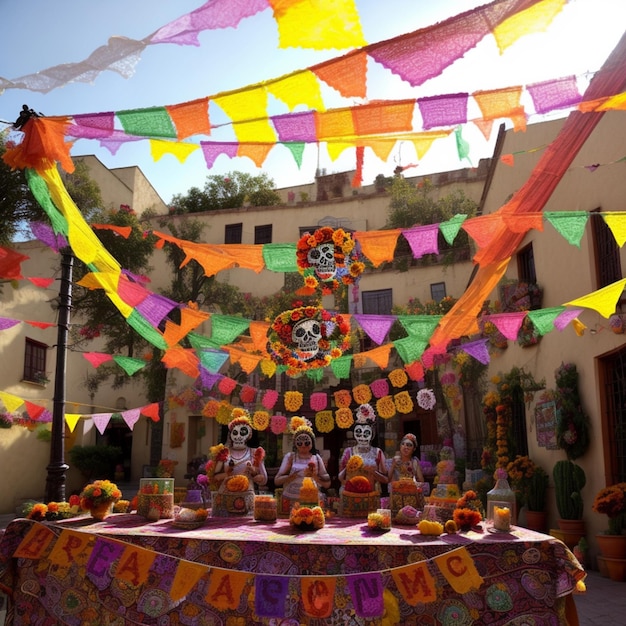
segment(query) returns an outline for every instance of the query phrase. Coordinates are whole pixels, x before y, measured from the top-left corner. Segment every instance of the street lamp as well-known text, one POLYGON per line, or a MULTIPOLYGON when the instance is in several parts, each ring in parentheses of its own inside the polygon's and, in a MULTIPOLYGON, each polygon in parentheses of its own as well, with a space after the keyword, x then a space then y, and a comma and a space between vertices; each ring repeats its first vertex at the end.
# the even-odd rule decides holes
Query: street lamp
POLYGON ((60 502, 65 501, 65 491, 66 473, 69 467, 65 462, 64 453, 65 411, 67 348, 72 300, 72 282, 73 256, 67 249, 62 253, 61 268, 61 282, 59 292, 59 313, 57 327, 57 344, 51 440, 50 461, 47 470, 45 497, 45 502, 60 502))

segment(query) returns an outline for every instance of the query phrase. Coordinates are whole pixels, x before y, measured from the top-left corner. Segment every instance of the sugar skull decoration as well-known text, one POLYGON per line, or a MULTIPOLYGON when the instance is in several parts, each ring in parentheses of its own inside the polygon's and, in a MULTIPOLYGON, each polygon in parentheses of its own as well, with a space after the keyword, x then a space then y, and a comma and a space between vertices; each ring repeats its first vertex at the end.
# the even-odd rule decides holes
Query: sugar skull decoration
POLYGON ((333 313, 318 307, 306 306, 283 312, 275 318, 268 332, 268 353, 277 364, 288 366, 287 375, 297 376, 305 370, 328 366, 332 359, 339 357, 350 348, 350 326, 348 320, 340 314, 333 313))
POLYGON ((354 427, 354 437, 359 446, 369 446, 374 435, 374 426, 376 419, 376 415, 372 405, 365 403, 359 406, 355 413, 356 419, 354 427))
POLYGON ((249 413, 244 409, 238 407, 233 410, 232 415, 233 418, 228 425, 229 435, 233 449, 241 450, 247 448, 247 442, 253 434, 252 423, 249 413))
POLYGON ((297 259, 298 269, 304 278, 304 288, 299 292, 305 294, 312 294, 322 283, 322 293, 332 293, 342 284, 351 284, 357 281, 364 270, 364 263, 359 260, 360 256, 359 249, 351 235, 342 229, 334 229, 330 227, 323 227, 318 229, 312 234, 308 232, 301 237, 297 245, 297 259))

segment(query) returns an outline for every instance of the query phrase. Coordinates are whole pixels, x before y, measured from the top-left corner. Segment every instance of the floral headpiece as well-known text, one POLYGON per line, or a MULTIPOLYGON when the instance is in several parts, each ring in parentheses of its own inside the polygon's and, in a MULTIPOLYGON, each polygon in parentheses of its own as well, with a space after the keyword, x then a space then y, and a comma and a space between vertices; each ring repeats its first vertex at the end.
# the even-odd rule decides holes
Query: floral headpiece
POLYGON ((407 439, 412 442, 414 449, 418 448, 417 447, 417 440, 416 436, 412 433, 408 433, 404 435, 403 436, 401 440, 401 441, 407 439))
POLYGON ((303 433, 308 434, 311 438, 314 443, 315 437, 311 421, 304 417, 293 416, 290 421, 289 429, 294 438, 298 435, 303 433))
POLYGON ((344 315, 332 313, 320 307, 307 306, 285 311, 276 317, 268 332, 268 352, 273 360, 278 364, 288 366, 287 375, 297 374, 310 369, 314 369, 327 366, 332 360, 341 356, 351 346, 350 327, 348 319, 344 315), (304 358, 293 339, 293 329, 296 324, 305 320, 314 320, 319 323, 320 331, 320 338, 317 345, 319 350, 310 358, 304 358))
POLYGON ((330 227, 323 227, 318 229, 312 234, 308 232, 301 237, 297 244, 297 260, 298 270, 305 278, 305 290, 310 293, 318 286, 318 279, 324 283, 323 290, 331 293, 337 289, 340 282, 344 284, 351 284, 356 281, 365 269, 365 265, 359 259, 359 252, 351 235, 342 229, 334 229, 330 227), (318 267, 311 263, 309 256, 310 251, 326 244, 333 244, 334 270, 321 276, 317 271, 318 267))
POLYGON ((252 421, 249 413, 247 410, 240 407, 235 407, 231 413, 231 420, 228 424, 228 428, 230 432, 235 426, 245 424, 252 428, 252 421))
POLYGON ((372 425, 376 419, 376 415, 374 409, 369 403, 365 403, 360 405, 356 411, 356 424, 363 424, 372 425))

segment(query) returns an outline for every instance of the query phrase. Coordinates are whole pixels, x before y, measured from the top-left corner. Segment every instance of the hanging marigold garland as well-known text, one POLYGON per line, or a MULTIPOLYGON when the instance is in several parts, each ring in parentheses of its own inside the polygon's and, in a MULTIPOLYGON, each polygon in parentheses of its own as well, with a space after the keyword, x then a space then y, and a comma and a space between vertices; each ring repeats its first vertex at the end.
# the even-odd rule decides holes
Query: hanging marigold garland
POLYGON ((350 324, 345 316, 327 311, 319 307, 307 306, 285 311, 276 317, 268 332, 268 343, 267 350, 274 362, 287 366, 287 375, 296 376, 308 370, 328 366, 332 360, 341 356, 351 347, 350 324))
POLYGON ((333 414, 331 410, 324 410, 316 413, 315 418, 315 425, 318 432, 323 433, 328 433, 332 431, 334 427, 335 422, 334 421, 333 414))
POLYGON ((349 408, 339 408, 335 413, 335 421, 338 427, 343 429, 347 429, 351 427, 354 422, 354 418, 352 412, 349 408))
POLYGON ((334 293, 341 284, 349 285, 357 281, 366 267, 360 259, 360 253, 351 235, 342 229, 334 229, 330 227, 323 227, 318 229, 312 234, 308 232, 301 237, 297 244, 297 260, 298 270, 304 277, 305 286, 299 293, 312 294, 322 281, 322 294, 334 293))

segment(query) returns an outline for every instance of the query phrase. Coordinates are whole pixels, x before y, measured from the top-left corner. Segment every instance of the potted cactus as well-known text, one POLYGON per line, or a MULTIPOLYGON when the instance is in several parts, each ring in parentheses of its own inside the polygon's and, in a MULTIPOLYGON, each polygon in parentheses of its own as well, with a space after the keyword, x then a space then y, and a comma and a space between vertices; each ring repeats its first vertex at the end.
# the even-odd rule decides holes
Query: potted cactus
POLYGON ((581 491, 586 483, 586 477, 584 469, 570 460, 560 460, 554 465, 553 472, 557 508, 560 518, 558 522, 559 528, 565 535, 563 541, 569 546, 575 545, 585 534, 585 523, 583 519, 583 502, 581 491))

